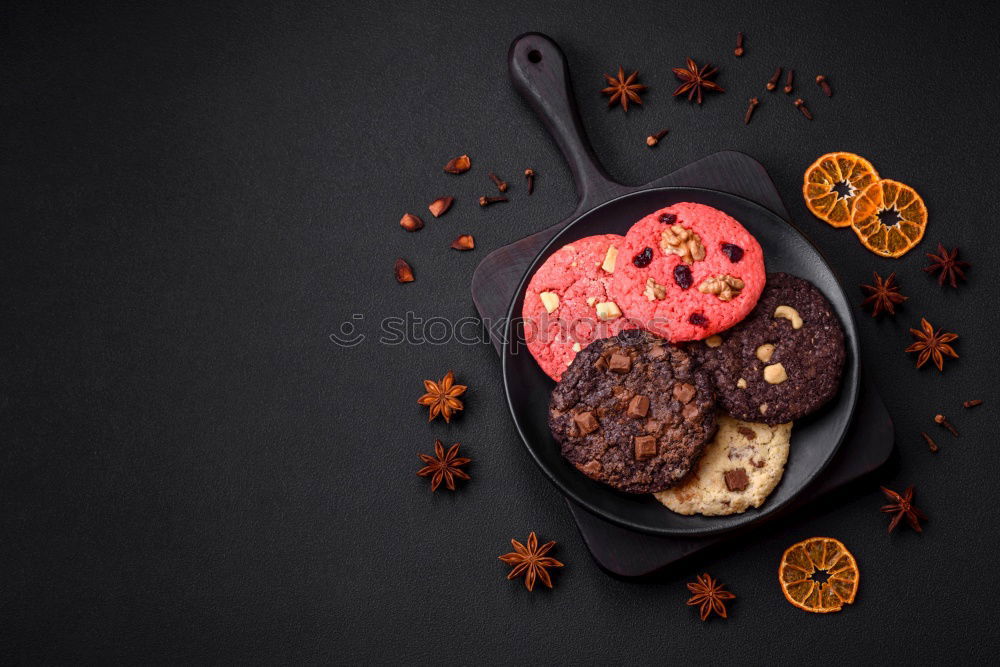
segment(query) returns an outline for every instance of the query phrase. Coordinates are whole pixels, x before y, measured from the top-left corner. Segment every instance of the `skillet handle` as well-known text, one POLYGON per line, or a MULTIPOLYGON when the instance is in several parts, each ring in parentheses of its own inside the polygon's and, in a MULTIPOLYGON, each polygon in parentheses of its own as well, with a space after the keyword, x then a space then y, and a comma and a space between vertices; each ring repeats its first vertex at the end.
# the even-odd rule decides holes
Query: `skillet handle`
POLYGON ((577 211, 583 212, 612 197, 630 189, 612 180, 600 164, 585 134, 574 98, 565 57, 561 49, 552 39, 540 33, 526 33, 513 40, 508 53, 509 76, 515 88, 540 118, 562 152, 572 173, 580 200, 577 211))

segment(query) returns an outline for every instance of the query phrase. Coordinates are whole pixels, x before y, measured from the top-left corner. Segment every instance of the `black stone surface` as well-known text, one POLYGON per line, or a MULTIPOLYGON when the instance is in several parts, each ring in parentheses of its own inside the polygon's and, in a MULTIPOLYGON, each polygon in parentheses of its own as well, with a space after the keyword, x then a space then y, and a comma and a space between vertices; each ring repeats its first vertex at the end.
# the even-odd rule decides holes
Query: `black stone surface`
POLYGON ((994 133, 996 22, 991 5, 767 3, 489 3, 141 5, 26 5, 3 9, 0 90, 0 252, 2 256, 0 362, 1 647, 6 662, 663 662, 760 662, 987 661, 998 645, 993 627, 996 480, 995 269, 998 176, 994 133), (832 260, 848 287, 894 271, 909 299, 894 319, 859 317, 864 362, 896 422, 897 456, 878 476, 642 584, 610 578, 592 563, 560 496, 532 464, 508 417, 490 345, 376 343, 385 317, 474 318, 467 285, 480 254, 553 224, 576 205, 569 172, 543 130, 506 81, 506 48, 527 29, 547 32, 566 50, 587 131, 607 170, 624 183, 644 183, 718 149, 741 149, 764 163, 798 223, 832 260), (926 240, 900 261, 880 259, 860 248, 852 234, 813 220, 798 195, 802 171, 829 150, 853 150, 871 159, 882 175, 917 187, 932 215, 926 240), (857 603, 835 616, 809 616, 784 602, 774 575, 783 548, 813 534, 840 538, 853 550, 862 572, 857 603), (555 590, 527 593, 496 558, 533 530, 558 542, 555 590), (455 493, 431 495, 415 452, 430 452, 435 438, 462 442, 473 479, 455 493), (917 369, 903 350, 921 316, 961 336, 946 370, 917 369), (426 423, 421 382, 451 369, 469 387, 465 413, 453 424, 426 423), (676 84, 670 70, 687 56, 718 63, 723 88, 699 107, 669 98, 676 84), (924 534, 886 533, 878 481, 898 490, 915 483, 917 504, 930 515, 924 534), (683 584, 707 570, 738 594, 726 621, 698 622, 683 584), (650 86, 643 108, 608 111, 598 88, 620 62, 650 86), (975 265, 962 289, 941 288, 920 269, 939 239, 975 265), (762 86, 778 64, 796 69, 797 88, 816 118, 806 122, 783 93, 766 93, 762 86), (511 202, 480 209, 477 197, 494 192, 488 168, 509 180, 511 202), (441 165, 461 152, 471 155, 474 169, 460 177, 442 173, 441 165), (397 286, 391 272, 397 255, 412 262, 417 282, 397 286), (459 198, 451 212, 434 221, 424 207, 446 193, 459 198), (406 210, 425 217, 425 230, 407 235, 396 223, 406 210), (335 345, 345 322, 368 337, 354 348, 335 345), (477 250, 460 254, 447 247, 459 233, 475 234, 477 250), (931 421, 945 413, 962 433, 956 440, 931 421), (836 94, 827 100, 809 78, 826 74, 836 94), (530 165, 537 173, 534 195, 527 198, 521 172, 530 165), (738 29, 747 33, 745 57, 730 55, 738 29), (749 127, 741 121, 751 95, 762 100, 749 127), (672 132, 653 150, 643 138, 665 126, 672 132), (922 429, 942 445, 936 456, 926 451, 922 429), (960 406, 969 397, 986 401, 970 411, 960 406))

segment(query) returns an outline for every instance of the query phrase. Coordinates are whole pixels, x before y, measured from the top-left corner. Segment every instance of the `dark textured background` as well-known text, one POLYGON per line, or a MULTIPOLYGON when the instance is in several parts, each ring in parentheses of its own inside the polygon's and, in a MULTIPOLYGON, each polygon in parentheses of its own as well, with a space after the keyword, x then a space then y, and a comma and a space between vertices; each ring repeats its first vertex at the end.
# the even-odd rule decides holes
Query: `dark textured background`
POLYGON ((997 467, 995 255, 1000 183, 996 161, 997 34, 989 6, 968 4, 951 13, 935 3, 550 3, 534 2, 180 6, 164 4, 7 8, 0 21, 0 250, 3 262, 0 373, 0 639, 4 661, 596 662, 985 661, 995 648, 997 467), (853 300, 872 271, 896 271, 910 299, 895 320, 859 317, 864 361, 897 423, 897 455, 879 475, 648 582, 616 581, 592 563, 560 496, 530 461, 506 412, 496 355, 489 345, 381 346, 374 342, 380 319, 407 313, 456 319, 474 314, 467 288, 474 266, 488 251, 562 219, 576 200, 568 171, 546 133, 507 83, 505 57, 510 39, 529 29, 549 33, 567 53, 586 128, 608 170, 625 183, 642 183, 719 149, 744 150, 767 166, 796 221, 832 260, 853 300), (850 231, 831 229, 808 215, 799 193, 802 171, 817 155, 830 150, 854 150, 872 159, 882 175, 916 186, 932 213, 925 242, 899 262, 863 251, 850 231), (814 534, 839 537, 854 551, 863 573, 857 602, 838 615, 814 617, 786 604, 776 583, 776 565, 785 546, 814 534), (556 588, 528 594, 495 558, 531 530, 558 542, 556 588), (415 472, 435 438, 463 442, 473 480, 455 493, 431 493, 415 472), (466 413, 454 424, 430 423, 415 402, 423 380, 451 369, 470 387, 466 413), (959 334, 960 361, 918 371, 902 351, 921 315, 959 334), (672 67, 688 56, 720 64, 725 95, 711 95, 701 109, 672 99, 672 67), (931 517, 924 534, 886 534, 878 483, 918 486, 917 501, 931 517), (702 624, 687 606, 684 583, 707 569, 738 594, 728 619, 702 624), (642 109, 606 111, 601 76, 619 65, 639 69, 650 89, 642 109), (976 265, 961 290, 944 290, 919 270, 939 238, 976 265), (776 64, 793 67, 817 119, 806 123, 783 94, 764 94, 761 87, 776 64), (512 180, 512 203, 481 210, 473 198, 490 191, 488 167, 512 180), (348 350, 328 338, 351 320, 370 338, 348 350), (474 170, 457 178, 440 172, 442 163, 461 152, 473 156, 474 170), (390 267, 399 254, 412 260, 418 281, 397 286, 390 267), (432 221, 424 206, 443 193, 460 199, 448 216, 432 221), (396 223, 405 210, 429 220, 422 233, 405 234, 396 223), (963 435, 955 441, 929 421, 938 410, 952 417, 963 435), (476 251, 456 254, 447 244, 463 231, 476 235, 476 251), (527 199, 519 173, 530 164, 539 174, 536 193, 527 199), (808 79, 827 73, 837 94, 828 101, 808 79), (740 121, 750 95, 763 99, 750 127, 740 121), (642 139, 663 126, 672 133, 652 152, 642 139), (737 30, 747 33, 747 56, 730 55, 737 30), (918 431, 934 433, 943 450, 929 454, 918 431), (987 405, 965 412, 960 401, 976 397, 987 405))

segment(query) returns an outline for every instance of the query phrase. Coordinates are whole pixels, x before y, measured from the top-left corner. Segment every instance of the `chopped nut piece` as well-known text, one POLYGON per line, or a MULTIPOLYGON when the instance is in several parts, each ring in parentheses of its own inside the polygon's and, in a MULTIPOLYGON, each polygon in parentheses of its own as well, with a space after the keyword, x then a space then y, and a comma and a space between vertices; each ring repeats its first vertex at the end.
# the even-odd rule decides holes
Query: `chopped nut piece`
POLYGON ((605 257, 601 266, 603 270, 609 273, 613 273, 615 268, 616 260, 618 254, 618 250, 614 245, 609 246, 605 257))
POLYGON ((778 318, 784 318, 790 321, 793 329, 800 329, 803 325, 803 321, 797 311, 792 307, 785 305, 780 305, 775 310, 773 317, 778 318))
POLYGON ((766 414, 768 410, 768 406, 769 407, 767 403, 764 403, 759 406, 759 410, 762 415, 766 414))
POLYGON ((572 345, 572 350, 575 352, 580 352, 582 348, 579 342, 577 342, 572 345))
POLYGON ((755 354, 758 359, 763 362, 769 362, 773 355, 775 348, 773 344, 767 343, 757 347, 755 354))
POLYGON ((450 159, 443 169, 445 172, 453 174, 460 174, 469 170, 471 166, 471 161, 468 155, 463 155, 450 159))
POLYGON ((636 395, 630 400, 627 410, 628 417, 641 418, 647 415, 649 407, 649 400, 646 396, 640 395, 636 395))
POLYGON ((717 335, 712 335, 705 339, 705 343, 708 347, 713 348, 717 348, 722 344, 723 340, 721 336, 717 335))
POLYGON ((782 383, 788 379, 788 377, 784 367, 781 363, 777 363, 765 367, 763 371, 763 376, 766 382, 773 384, 778 384, 782 383))
POLYGON ((635 453, 635 457, 640 460, 651 458, 656 455, 657 445, 655 436, 648 435, 646 436, 636 436, 634 439, 635 453))
POLYGON ((453 249, 465 251, 469 250, 473 250, 475 246, 474 239, 472 235, 465 234, 458 237, 452 242, 451 247, 453 249))
POLYGON ((449 210, 454 201, 453 197, 447 196, 449 197, 442 197, 435 200, 428 205, 428 209, 435 218, 439 217, 449 210))
POLYGON ((722 301, 727 302, 739 295, 745 285, 743 281, 727 274, 709 277, 698 286, 699 292, 706 294, 714 294, 722 301))
POLYGON ((596 304, 596 313, 599 319, 603 321, 611 320, 621 316, 622 313, 616 303, 612 302, 602 302, 596 304))
POLYGON ((736 384, 737 388, 743 389, 747 388, 748 384, 745 378, 739 378, 736 384))
POLYGON ((539 295, 541 301, 547 312, 551 314, 553 312, 559 307, 560 301, 558 294, 551 292, 541 292, 539 295))
POLYGON ((601 468, 602 468, 601 463, 597 460, 591 460, 586 463, 581 469, 584 473, 593 476, 600 472, 601 468))
POLYGON ((649 301, 661 300, 666 297, 666 290, 665 286, 657 283, 652 277, 647 279, 645 288, 643 293, 649 301))
POLYGON ((704 247, 698 235, 678 224, 674 224, 664 229, 661 234, 660 247, 665 253, 679 255, 684 262, 689 264, 704 259, 706 255, 704 247))
POLYGON ((424 227, 424 222, 417 216, 409 213, 405 213, 400 220, 400 226, 405 230, 411 232, 418 231, 424 227))
POLYGON ((591 307, 593 307, 597 301, 597 297, 588 297, 586 300, 587 305, 591 307))
POLYGON ((394 270, 396 280, 400 283, 414 282, 414 275, 412 269, 408 263, 400 257, 395 261, 394 270))

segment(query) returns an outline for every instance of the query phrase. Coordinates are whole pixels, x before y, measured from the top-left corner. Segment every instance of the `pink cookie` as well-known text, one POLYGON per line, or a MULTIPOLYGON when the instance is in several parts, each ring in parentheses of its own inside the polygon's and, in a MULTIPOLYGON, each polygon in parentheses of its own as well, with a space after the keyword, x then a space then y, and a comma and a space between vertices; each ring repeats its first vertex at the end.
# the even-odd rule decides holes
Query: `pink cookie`
POLYGON ((579 351, 594 340, 615 335, 624 329, 635 328, 622 314, 614 315, 623 310, 608 297, 613 274, 623 263, 625 257, 620 252, 613 263, 608 256, 609 248, 621 249, 626 237, 612 234, 584 237, 565 245, 549 257, 533 275, 526 290, 522 314, 527 347, 545 373, 557 381, 579 351))
POLYGON ((696 203, 679 203, 647 215, 631 227, 621 250, 610 291, 613 299, 632 321, 673 342, 702 339, 729 328, 744 318, 755 306, 765 283, 764 258, 759 244, 740 223, 720 210, 696 203))

